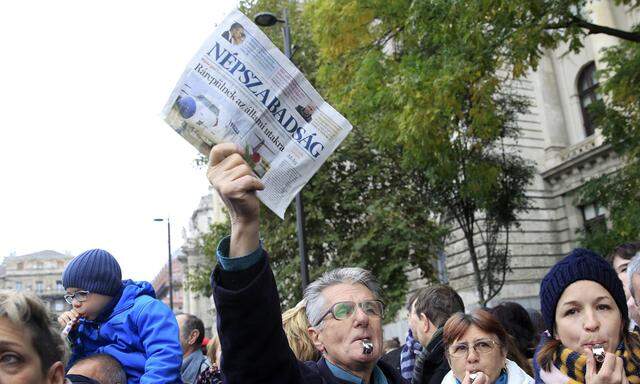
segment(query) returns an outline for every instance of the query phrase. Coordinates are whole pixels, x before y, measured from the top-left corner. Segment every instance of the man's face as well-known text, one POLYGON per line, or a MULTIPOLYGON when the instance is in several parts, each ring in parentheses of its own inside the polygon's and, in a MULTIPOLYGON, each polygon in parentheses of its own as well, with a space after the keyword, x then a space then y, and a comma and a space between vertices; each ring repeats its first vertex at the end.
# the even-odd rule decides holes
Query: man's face
POLYGON ((31 341, 31 335, 24 329, 16 326, 6 318, 0 316, 0 383, 23 384, 44 384, 63 383, 64 375, 63 367, 61 362, 57 362, 44 374, 42 368, 41 361, 31 341))
MULTIPOLYGON (((326 316, 320 326, 325 325, 320 329, 315 326, 316 331, 311 334, 312 339, 318 348, 330 362, 355 372, 360 371, 376 363, 383 353, 382 321, 380 317, 366 315, 359 306, 351 317, 341 320, 337 320, 330 314, 326 316), (373 344, 373 350, 371 354, 363 354, 362 339, 370 339, 373 344)), ((345 301, 359 302, 376 299, 373 293, 363 285, 342 283, 328 287, 321 293, 325 299, 325 311, 330 309, 334 303, 345 301)))
POLYGON ((623 285, 626 298, 629 299, 630 295, 629 284, 627 272, 627 267, 630 261, 630 260, 625 259, 618 256, 615 256, 613 260, 612 265, 623 285))
MULTIPOLYGON (((102 311, 107 304, 113 299, 112 297, 94 293, 90 293, 86 296, 86 300, 82 302, 74 298, 71 304, 73 308, 77 310, 80 315, 90 320, 94 320, 102 311)), ((82 289, 71 287, 66 289, 67 294, 73 294, 79 291, 85 291, 82 289)))

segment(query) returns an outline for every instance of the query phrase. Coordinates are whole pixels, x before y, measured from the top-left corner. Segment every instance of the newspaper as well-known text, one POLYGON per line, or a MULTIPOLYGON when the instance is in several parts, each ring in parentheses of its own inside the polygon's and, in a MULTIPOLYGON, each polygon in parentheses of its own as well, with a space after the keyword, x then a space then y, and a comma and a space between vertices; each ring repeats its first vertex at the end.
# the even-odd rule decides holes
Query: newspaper
POLYGON ((322 98, 305 77, 245 15, 236 10, 229 14, 206 41, 188 65, 163 110, 163 118, 179 134, 207 157, 212 146, 221 142, 234 142, 246 150, 246 159, 266 187, 257 193, 258 198, 281 218, 292 200, 352 129, 351 124, 322 98))

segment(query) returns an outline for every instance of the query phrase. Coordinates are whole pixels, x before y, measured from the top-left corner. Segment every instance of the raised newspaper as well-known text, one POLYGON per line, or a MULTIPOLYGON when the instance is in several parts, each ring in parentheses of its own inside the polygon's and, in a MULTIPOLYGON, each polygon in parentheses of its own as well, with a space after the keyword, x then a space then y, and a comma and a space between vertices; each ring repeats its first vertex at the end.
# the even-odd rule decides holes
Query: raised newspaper
POLYGON ((239 11, 232 11, 205 42, 187 67, 163 110, 163 118, 173 129, 207 157, 212 146, 221 142, 233 142, 245 149, 247 160, 266 188, 256 194, 262 202, 282 218, 290 202, 349 133, 353 127, 344 117, 325 101, 302 74, 276 47, 261 30, 239 11))

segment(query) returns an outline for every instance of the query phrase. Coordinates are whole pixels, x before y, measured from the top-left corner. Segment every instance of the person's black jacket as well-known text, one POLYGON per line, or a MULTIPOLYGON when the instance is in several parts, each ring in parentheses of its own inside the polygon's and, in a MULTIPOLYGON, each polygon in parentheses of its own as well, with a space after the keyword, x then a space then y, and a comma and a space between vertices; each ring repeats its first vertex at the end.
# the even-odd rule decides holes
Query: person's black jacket
POLYGON ((411 384, 441 384, 446 374, 450 371, 450 367, 446 358, 444 348, 442 336, 442 328, 439 328, 434 334, 428 345, 416 357, 413 375, 411 384))
MULTIPOLYGON (((278 292, 273 274, 264 251, 263 257, 258 263, 243 271, 224 271, 218 263, 212 274, 211 281, 217 312, 217 326, 222 348, 221 369, 224 384, 348 384, 332 375, 324 359, 302 363, 297 360, 289 346, 282 326, 278 292)), ((382 370, 390 384, 402 384, 406 382, 392 368, 383 362, 378 362, 378 367, 382 370)))
POLYGON ((401 375, 401 367, 400 363, 401 357, 402 347, 399 347, 384 354, 381 358, 382 361, 391 366, 397 371, 398 375, 401 375))

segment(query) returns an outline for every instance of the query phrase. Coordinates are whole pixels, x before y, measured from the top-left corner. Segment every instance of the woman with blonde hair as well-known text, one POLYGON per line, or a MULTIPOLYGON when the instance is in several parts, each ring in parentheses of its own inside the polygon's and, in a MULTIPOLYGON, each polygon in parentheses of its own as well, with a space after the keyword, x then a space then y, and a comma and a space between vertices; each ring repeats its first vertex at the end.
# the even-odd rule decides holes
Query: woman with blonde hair
POLYGON ((17 292, 0 291, 0 339, 2 346, 0 353, 0 383, 25 384, 62 384, 64 380, 64 364, 67 353, 63 340, 59 334, 60 330, 52 320, 50 314, 38 297, 17 292))
POLYGON ((295 307, 285 311, 282 315, 282 324, 291 349, 298 360, 303 361, 317 361, 320 355, 311 340, 307 331, 310 326, 306 314, 306 303, 303 299, 295 307))

